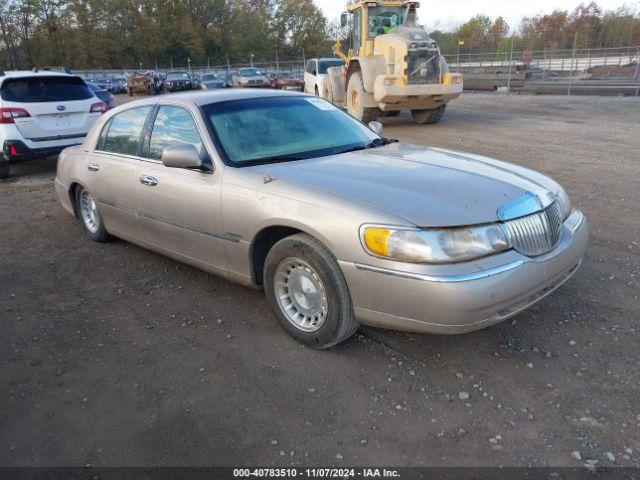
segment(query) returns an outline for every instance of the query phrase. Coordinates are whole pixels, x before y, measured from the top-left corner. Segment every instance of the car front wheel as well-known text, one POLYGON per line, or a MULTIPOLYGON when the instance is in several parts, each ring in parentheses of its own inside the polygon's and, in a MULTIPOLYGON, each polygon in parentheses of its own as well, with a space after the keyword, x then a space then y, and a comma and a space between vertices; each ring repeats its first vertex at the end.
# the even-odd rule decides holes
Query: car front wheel
POLYGON ((263 280, 266 298, 282 327, 292 336, 304 344, 320 349, 329 348, 349 338, 357 331, 359 324, 355 318, 350 296, 344 276, 332 254, 318 241, 306 234, 297 234, 279 241, 271 249, 266 257, 263 280))
POLYGON ((87 235, 93 240, 97 242, 104 242, 108 240, 109 236, 105 229, 103 221, 97 207, 97 204, 90 192, 83 187, 76 188, 76 204, 78 215, 82 223, 83 228, 87 235))

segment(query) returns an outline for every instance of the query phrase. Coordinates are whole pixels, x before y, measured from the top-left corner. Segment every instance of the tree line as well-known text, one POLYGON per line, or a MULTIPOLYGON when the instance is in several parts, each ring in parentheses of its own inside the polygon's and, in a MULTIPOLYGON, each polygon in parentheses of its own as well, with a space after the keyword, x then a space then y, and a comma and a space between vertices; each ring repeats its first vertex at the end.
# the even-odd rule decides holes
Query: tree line
POLYGON ((277 55, 282 59, 301 58, 303 54, 312 55, 328 50, 327 20, 312 0, 0 0, 0 60, 5 68, 26 68, 34 66, 68 66, 74 68, 110 68, 115 69, 163 66, 186 67, 189 61, 194 65, 218 64, 228 62, 271 60, 277 55))
POLYGON ((439 43, 442 50, 449 54, 456 53, 459 42, 463 44, 461 48, 466 52, 481 53, 505 53, 510 50, 513 41, 515 50, 551 51, 577 49, 615 48, 632 46, 636 47, 640 46, 640 14, 632 7, 624 5, 614 11, 604 11, 593 1, 587 4, 582 3, 572 10, 563 10, 557 9, 550 13, 523 18, 519 25, 511 26, 501 17, 493 19, 485 15, 477 15, 450 31, 436 31, 431 34, 439 43))
MULTIPOLYGON (((76 69, 95 68, 128 69, 163 67, 186 67, 189 61, 193 66, 214 65, 239 62, 284 60, 330 54, 333 38, 340 29, 325 18, 313 0, 0 0, 0 64, 6 69, 52 66, 68 66, 76 69)), ((603 11, 594 1, 582 3, 572 10, 559 10, 523 19, 519 25, 510 25, 501 17, 493 19, 485 15, 478 15, 448 31, 437 30, 431 33, 445 54, 455 53, 461 41, 463 52, 483 53, 490 52, 505 53, 514 45, 517 50, 558 50, 576 48, 598 48, 640 46, 640 15, 631 7, 623 6, 614 11, 603 11)))

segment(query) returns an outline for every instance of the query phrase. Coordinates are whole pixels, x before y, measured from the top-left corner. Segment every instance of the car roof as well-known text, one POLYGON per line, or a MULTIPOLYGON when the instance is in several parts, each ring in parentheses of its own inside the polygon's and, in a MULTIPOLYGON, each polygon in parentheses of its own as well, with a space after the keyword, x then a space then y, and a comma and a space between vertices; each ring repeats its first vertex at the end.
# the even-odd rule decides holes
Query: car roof
POLYGON ((49 70, 35 72, 30 70, 20 71, 4 71, 4 74, 0 76, 0 83, 8 79, 15 78, 38 77, 49 77, 53 76, 70 77, 80 78, 78 75, 68 74, 64 72, 54 71, 47 71, 49 70))
POLYGON ((248 99, 300 96, 310 96, 306 93, 281 90, 249 89, 222 89, 214 91, 189 91, 158 96, 148 97, 123 104, 124 108, 140 105, 146 105, 160 103, 165 100, 169 103, 189 103, 199 106, 224 102, 228 101, 248 99))

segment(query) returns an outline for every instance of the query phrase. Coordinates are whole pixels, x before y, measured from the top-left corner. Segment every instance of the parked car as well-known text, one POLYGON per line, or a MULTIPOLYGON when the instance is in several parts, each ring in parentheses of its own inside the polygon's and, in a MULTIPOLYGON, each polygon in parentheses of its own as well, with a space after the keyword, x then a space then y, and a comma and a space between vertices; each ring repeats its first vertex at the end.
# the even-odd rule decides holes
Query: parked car
POLYGON ((289 72, 279 71, 269 76, 269 87, 276 89, 287 90, 302 91, 304 88, 304 81, 298 78, 296 78, 289 72))
POLYGON ((147 71, 143 72, 134 72, 127 80, 127 92, 130 97, 136 94, 151 95, 159 94, 163 87, 162 77, 156 72, 152 71, 147 71))
POLYGON ((116 94, 125 93, 126 91, 125 84, 126 86, 126 80, 124 77, 120 76, 118 77, 114 77, 111 81, 111 90, 110 88, 111 93, 116 94))
POLYGON ((233 87, 233 84, 234 78, 237 74, 237 71, 228 71, 224 73, 221 76, 229 88, 233 87))
POLYGON ((344 65, 344 61, 339 58, 319 58, 315 59, 310 59, 305 66, 304 81, 304 90, 306 93, 313 94, 317 96, 321 95, 323 91, 323 81, 326 76, 328 68, 344 65))
POLYGON ((63 73, 48 72, 16 71, 8 72, 0 71, 0 144, 2 151, 0 158, 0 178, 8 178, 12 164, 33 159, 56 155, 69 146, 81 143, 92 125, 107 108, 106 104, 99 100, 80 77, 63 73))
POLYGON ((201 76, 200 89, 211 89, 226 88, 227 86, 226 82, 222 79, 218 77, 215 73, 206 73, 201 76))
POLYGON ((90 82, 104 90, 111 91, 112 85, 112 79, 110 78, 93 78, 89 80, 90 82))
POLYGON ((164 93, 176 92, 179 91, 190 90, 194 88, 194 82, 188 71, 172 71, 167 73, 166 78, 164 82, 164 93))
POLYGON ((459 333, 480 329, 507 319, 548 295, 566 281, 579 267, 587 244, 588 228, 584 215, 573 207, 565 190, 553 180, 532 170, 477 155, 399 143, 381 136, 382 125, 372 121, 368 127, 325 100, 300 93, 276 91, 222 90, 143 99, 110 110, 95 124, 82 146, 69 148, 60 156, 55 184, 63 208, 78 217, 89 238, 104 242, 112 234, 243 284, 264 289, 267 301, 283 328, 299 341, 317 348, 328 348, 353 335, 361 324, 416 332, 459 333))
POLYGON ((233 86, 237 88, 265 88, 269 86, 269 81, 263 72, 257 68, 249 67, 247 68, 240 68, 237 73, 233 78, 233 86))
POLYGON ((92 90, 96 97, 102 101, 107 105, 108 109, 114 108, 118 105, 113 95, 108 91, 91 82, 86 82, 87 86, 92 90))

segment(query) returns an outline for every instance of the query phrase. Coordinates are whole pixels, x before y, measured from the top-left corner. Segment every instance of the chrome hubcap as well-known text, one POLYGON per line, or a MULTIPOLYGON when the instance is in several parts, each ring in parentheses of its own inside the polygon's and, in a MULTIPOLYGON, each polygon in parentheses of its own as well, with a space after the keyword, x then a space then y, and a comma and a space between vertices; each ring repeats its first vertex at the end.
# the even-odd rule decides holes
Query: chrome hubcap
POLYGON ((274 289, 276 298, 281 311, 293 326, 305 332, 314 332, 321 328, 325 321, 328 311, 327 294, 320 278, 313 268, 302 259, 291 257, 280 262, 275 271, 274 278, 274 289))
POLYGON ((80 211, 82 219, 87 229, 93 234, 97 232, 100 226, 99 214, 98 213, 97 206, 93 198, 87 190, 83 190, 80 196, 80 211))

